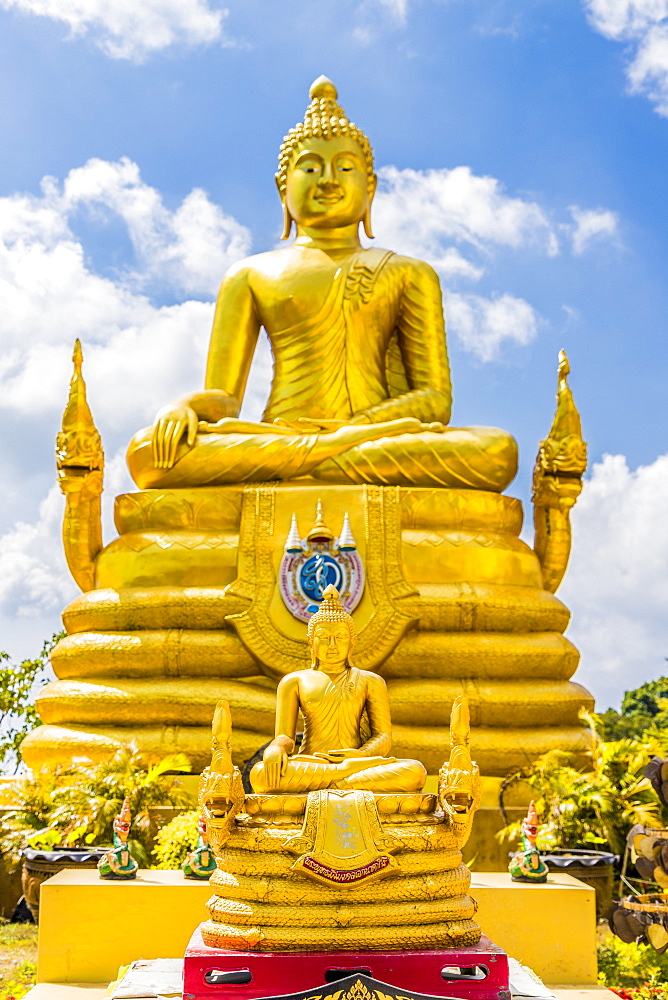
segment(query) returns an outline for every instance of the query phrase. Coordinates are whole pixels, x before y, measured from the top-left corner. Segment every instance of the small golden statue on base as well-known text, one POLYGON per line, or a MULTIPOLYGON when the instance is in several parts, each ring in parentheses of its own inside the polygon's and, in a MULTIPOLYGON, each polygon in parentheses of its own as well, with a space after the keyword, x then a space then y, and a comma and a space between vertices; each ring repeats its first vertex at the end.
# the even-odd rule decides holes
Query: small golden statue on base
POLYGON ((211 767, 202 775, 200 801, 207 812, 210 842, 219 865, 210 882, 214 893, 208 904, 210 919, 201 926, 204 944, 221 949, 270 952, 305 951, 376 950, 450 948, 477 944, 482 933, 474 920, 476 905, 468 894, 470 872, 462 862, 461 848, 467 840, 480 795, 479 771, 470 758, 468 707, 461 696, 452 707, 451 762, 440 770, 438 795, 421 792, 427 772, 418 761, 391 757, 390 711, 385 683, 379 676, 357 668, 348 660, 356 638, 354 622, 342 607, 335 587, 326 588, 322 605, 307 625, 312 666, 284 677, 278 688, 275 736, 250 774, 255 793, 240 797, 238 772, 230 763, 231 723, 226 703, 219 703, 214 720, 214 751, 211 767), (300 749, 294 753, 297 722, 301 712, 305 731, 300 749))

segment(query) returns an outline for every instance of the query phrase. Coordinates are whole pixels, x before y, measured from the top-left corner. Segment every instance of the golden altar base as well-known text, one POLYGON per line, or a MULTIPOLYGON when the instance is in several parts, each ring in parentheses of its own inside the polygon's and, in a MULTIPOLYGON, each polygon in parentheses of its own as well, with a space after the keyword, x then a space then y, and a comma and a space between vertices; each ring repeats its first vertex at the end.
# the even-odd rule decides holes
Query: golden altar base
POLYGON ((229 701, 234 728, 236 762, 242 763, 272 736, 276 683, 285 673, 308 665, 303 625, 290 614, 278 593, 277 574, 293 512, 304 526, 311 523, 320 498, 326 518, 336 524, 347 511, 366 571, 366 588, 354 615, 360 632, 354 660, 359 667, 379 671, 387 681, 394 724, 393 753, 421 760, 433 774, 447 754, 450 707, 460 693, 469 700, 473 733, 472 750, 484 775, 499 775, 550 749, 586 751, 586 737, 578 722, 578 709, 594 704, 586 689, 569 681, 578 664, 579 653, 563 635, 570 613, 544 586, 538 555, 519 538, 523 518, 520 500, 494 493, 470 490, 326 485, 302 480, 267 484, 145 491, 118 496, 114 513, 119 536, 99 552, 94 562, 94 588, 74 600, 63 614, 68 635, 51 654, 57 680, 41 690, 37 704, 43 723, 22 745, 29 767, 77 756, 104 757, 120 743, 134 739, 149 760, 179 749, 190 755, 197 771, 206 765, 210 751, 210 719, 219 698, 229 701))

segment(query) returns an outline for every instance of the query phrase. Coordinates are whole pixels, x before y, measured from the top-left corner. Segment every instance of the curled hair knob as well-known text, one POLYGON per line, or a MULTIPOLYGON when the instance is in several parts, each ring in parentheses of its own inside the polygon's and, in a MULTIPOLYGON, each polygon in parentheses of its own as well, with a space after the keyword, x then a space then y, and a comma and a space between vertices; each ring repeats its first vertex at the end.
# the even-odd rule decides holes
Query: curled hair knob
POLYGON ((325 76, 321 74, 312 84, 309 91, 309 96, 311 100, 322 99, 329 99, 336 100, 338 96, 337 90, 334 84, 325 76))

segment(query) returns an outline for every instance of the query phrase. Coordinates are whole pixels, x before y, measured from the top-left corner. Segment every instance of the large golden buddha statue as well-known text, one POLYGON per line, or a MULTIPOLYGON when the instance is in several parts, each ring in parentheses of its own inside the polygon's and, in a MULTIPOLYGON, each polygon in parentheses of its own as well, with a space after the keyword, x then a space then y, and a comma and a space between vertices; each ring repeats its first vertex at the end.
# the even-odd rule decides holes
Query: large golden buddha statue
POLYGON ((63 611, 66 635, 51 653, 56 679, 40 690, 36 703, 43 722, 21 747, 29 767, 78 757, 103 758, 133 740, 148 761, 182 750, 200 771, 210 756, 210 718, 219 699, 229 702, 237 766, 272 742, 254 776, 255 786, 294 796, 302 784, 328 792, 347 787, 420 790, 425 768, 432 780, 447 753, 449 716, 457 697, 467 697, 474 726, 474 753, 485 778, 494 779, 551 749, 585 753, 589 744, 577 713, 593 704, 590 694, 572 680, 579 654, 564 635, 570 613, 554 595, 566 569, 571 541, 569 513, 580 491, 587 457, 564 354, 559 359, 556 419, 540 447, 534 475, 534 546, 522 538, 523 509, 520 500, 502 493, 516 472, 516 447, 511 435, 491 427, 449 428, 451 394, 440 287, 433 269, 418 260, 359 245, 359 225, 371 236, 370 212, 376 184, 369 141, 340 108, 332 82, 319 78, 302 124, 289 132, 281 148, 277 181, 285 216, 284 237, 297 225, 292 245, 240 261, 223 279, 213 325, 205 388, 168 406, 131 442, 127 461, 139 489, 115 498, 116 537, 103 546, 100 514, 103 450, 86 398, 79 343, 57 450, 58 479, 66 498, 63 535, 67 562, 83 593, 63 611), (322 599, 326 584, 335 585, 359 629, 353 667, 346 666, 347 618, 325 642, 311 632, 318 668, 310 667, 303 623, 322 599), (260 328, 267 330, 274 355, 273 377, 263 421, 253 423, 238 416, 260 328), (299 712, 307 722, 304 744, 292 752, 299 712), (390 758, 387 695, 394 720, 394 758, 390 758), (313 569, 311 590, 305 591, 307 566, 313 569), (341 712, 319 711, 331 701, 341 712))
POLYGON ((391 739, 390 708, 385 681, 378 675, 352 666, 348 659, 355 637, 353 618, 341 607, 337 590, 331 585, 324 590, 322 606, 309 622, 308 641, 312 656, 312 668, 287 674, 278 685, 275 738, 264 752, 262 763, 255 766, 250 775, 255 792, 301 792, 329 788, 368 788, 378 792, 415 792, 421 790, 427 777, 427 771, 419 761, 390 758, 391 739), (303 739, 298 753, 293 757, 298 718, 301 711, 304 725, 303 739), (368 724, 369 734, 363 735, 363 719, 368 724))
POLYGON ((191 486, 311 477, 331 483, 462 487, 501 491, 514 479, 518 453, 512 436, 493 427, 450 428, 451 389, 439 278, 429 265, 382 249, 363 249, 359 240, 360 223, 371 238, 370 213, 376 185, 370 142, 338 106, 335 86, 323 76, 313 84, 305 119, 284 138, 276 179, 285 217, 284 238, 288 238, 294 220, 297 236, 290 247, 253 256, 233 266, 222 281, 215 314, 204 391, 191 394, 160 411, 152 429, 138 433, 128 452, 129 468, 139 488, 191 486), (268 332, 274 359, 273 380, 263 422, 253 423, 237 419, 261 326, 268 332))

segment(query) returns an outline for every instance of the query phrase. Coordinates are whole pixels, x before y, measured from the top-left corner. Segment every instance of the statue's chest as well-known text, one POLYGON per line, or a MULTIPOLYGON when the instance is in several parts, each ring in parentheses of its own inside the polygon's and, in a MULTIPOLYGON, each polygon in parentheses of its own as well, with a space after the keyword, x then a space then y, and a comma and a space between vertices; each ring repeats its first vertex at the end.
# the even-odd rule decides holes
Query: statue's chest
POLYGON ((345 319, 346 315, 360 310, 366 314, 365 319, 373 324, 376 314, 383 326, 387 325, 387 313, 395 311, 397 296, 392 294, 392 281, 387 288, 382 270, 365 264, 363 255, 337 263, 322 255, 317 260, 299 259, 282 270, 280 280, 268 281, 264 288, 260 305, 261 320, 271 337, 280 339, 281 333, 298 327, 301 334, 308 336, 308 328, 319 329, 320 320, 332 326, 339 320, 345 319))
POLYGON ((360 701, 364 699, 357 678, 349 676, 348 671, 343 678, 332 680, 323 674, 318 675, 301 694, 301 699, 303 711, 316 715, 329 714, 330 710, 335 710, 334 715, 339 715, 342 709, 345 715, 347 709, 358 710, 360 701))

